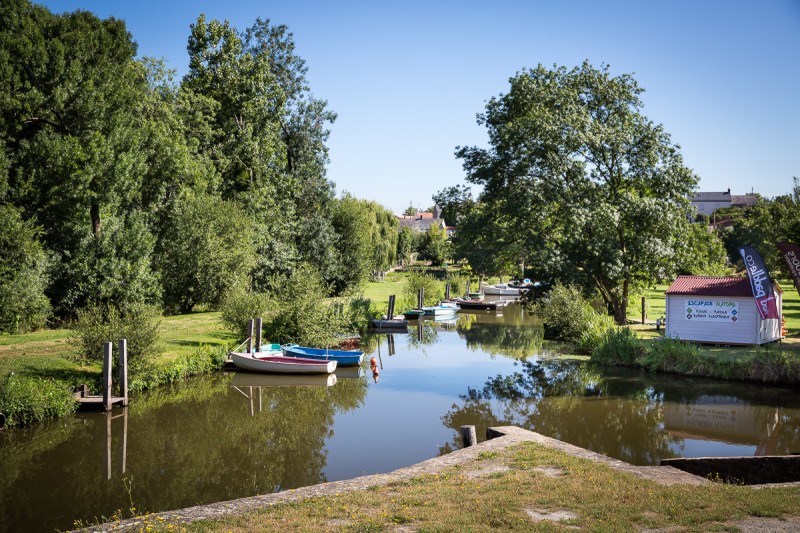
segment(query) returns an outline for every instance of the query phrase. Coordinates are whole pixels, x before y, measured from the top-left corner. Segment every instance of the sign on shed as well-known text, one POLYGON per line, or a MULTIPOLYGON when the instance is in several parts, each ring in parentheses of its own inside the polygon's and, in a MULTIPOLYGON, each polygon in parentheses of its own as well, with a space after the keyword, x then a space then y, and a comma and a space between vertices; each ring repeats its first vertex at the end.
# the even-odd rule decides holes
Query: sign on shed
POLYGON ((759 313, 748 278, 728 276, 724 277, 679 276, 666 292, 666 335, 671 338, 677 338, 688 341, 719 344, 761 344, 781 339, 782 294, 777 284, 773 284, 773 293, 779 318, 762 319, 759 313))

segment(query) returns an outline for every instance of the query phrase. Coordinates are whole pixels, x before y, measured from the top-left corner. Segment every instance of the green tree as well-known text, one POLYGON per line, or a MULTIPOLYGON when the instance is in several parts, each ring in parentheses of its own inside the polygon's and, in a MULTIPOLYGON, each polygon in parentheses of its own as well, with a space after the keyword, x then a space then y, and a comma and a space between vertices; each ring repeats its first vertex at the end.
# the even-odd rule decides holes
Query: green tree
POLYGON ((9 205, 0 204, 0 248, 0 333, 21 333, 44 327, 51 311, 50 303, 44 292, 47 280, 46 273, 46 257, 39 240, 40 230, 30 222, 22 220, 19 211, 9 205))
POLYGON ((684 164, 679 152, 664 129, 641 114, 640 88, 630 75, 611 76, 608 67, 597 69, 586 62, 581 67, 525 70, 512 78, 509 93, 491 99, 478 122, 488 128, 490 149, 461 147, 456 154, 463 159, 468 181, 484 186, 479 200, 495 215, 495 225, 512 253, 533 264, 536 277, 578 282, 588 291, 598 291, 619 323, 625 323, 629 296, 636 287, 668 277, 677 267, 676 243, 681 237, 677 229, 688 211, 688 197, 698 180, 684 164))
POLYGON ((164 305, 168 312, 189 313, 197 304, 205 304, 213 308, 219 306, 225 293, 234 285, 248 285, 250 273, 255 264, 255 254, 252 222, 236 204, 213 196, 202 195, 188 197, 177 202, 167 221, 163 239, 158 251, 156 265, 162 277, 164 305))
POLYGON ((444 264, 449 257, 449 248, 447 240, 446 230, 437 224, 432 224, 429 228, 423 235, 421 240, 420 253, 421 258, 427 260, 431 261, 433 266, 440 266, 444 264))
POLYGON ((678 273, 682 274, 716 276, 728 274, 731 270, 728 262, 728 258, 723 243, 715 232, 709 230, 705 224, 690 224, 686 223, 684 231, 684 238, 678 242, 679 259, 678 268, 678 273))
POLYGON ((414 250, 414 236, 412 231, 408 226, 403 226, 400 230, 398 236, 396 257, 403 267, 411 261, 412 253, 414 250))
POLYGON ((458 227, 462 218, 474 203, 470 188, 465 185, 458 185, 442 189, 432 196, 433 202, 441 207, 441 217, 445 220, 448 225, 458 227))

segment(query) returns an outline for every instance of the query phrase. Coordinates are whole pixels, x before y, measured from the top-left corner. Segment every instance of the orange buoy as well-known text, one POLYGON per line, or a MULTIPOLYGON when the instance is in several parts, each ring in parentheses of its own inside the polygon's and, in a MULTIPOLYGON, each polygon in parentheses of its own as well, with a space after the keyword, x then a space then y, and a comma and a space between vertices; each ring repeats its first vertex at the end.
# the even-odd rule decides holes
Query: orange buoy
POLYGON ((370 360, 370 366, 373 368, 377 367, 377 362, 376 358, 372 357, 370 360))

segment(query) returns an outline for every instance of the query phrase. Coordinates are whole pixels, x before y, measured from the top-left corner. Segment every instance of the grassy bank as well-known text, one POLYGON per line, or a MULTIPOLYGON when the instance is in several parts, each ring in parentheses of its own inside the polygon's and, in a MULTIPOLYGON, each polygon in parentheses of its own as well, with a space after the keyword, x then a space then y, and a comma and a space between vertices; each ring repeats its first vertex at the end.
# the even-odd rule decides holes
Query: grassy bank
MULTIPOLYGON (((83 362, 75 357, 75 348, 68 342, 71 332, 67 329, 57 329, 18 335, 0 335, 0 382, 3 386, 0 396, 0 412, 6 415, 8 425, 21 425, 68 414, 74 411, 75 405, 70 399, 72 389, 78 384, 86 383, 95 391, 99 390, 102 368, 99 362, 83 362)), ((219 313, 196 313, 164 318, 161 323, 159 340, 161 353, 152 372, 132 384, 133 388, 147 388, 161 383, 170 382, 219 367, 223 352, 238 340, 223 328, 219 320, 219 313)))
POLYGON ((795 488, 768 488, 760 489, 716 483, 701 485, 661 485, 586 459, 577 458, 538 444, 527 443, 498 451, 479 452, 476 460, 436 473, 358 491, 319 497, 299 502, 278 504, 259 511, 189 524, 167 523, 154 517, 146 518, 143 527, 161 531, 232 532, 257 531, 468 531, 556 531, 574 529, 601 531, 673 530, 688 531, 731 531, 744 524, 764 528, 775 523, 764 517, 797 517, 800 513, 800 499, 795 488), (554 520, 556 511, 566 517, 561 521, 554 520), (550 520, 535 519, 550 515, 550 520))

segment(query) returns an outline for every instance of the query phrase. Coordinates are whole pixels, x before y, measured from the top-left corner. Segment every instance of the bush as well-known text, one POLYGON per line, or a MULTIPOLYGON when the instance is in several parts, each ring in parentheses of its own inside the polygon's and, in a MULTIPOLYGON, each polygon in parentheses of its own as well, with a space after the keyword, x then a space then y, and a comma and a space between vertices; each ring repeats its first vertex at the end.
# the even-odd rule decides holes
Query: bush
POLYGON ((0 380, 0 410, 6 417, 6 424, 10 426, 24 426, 50 418, 58 417, 73 413, 77 406, 70 387, 67 383, 51 379, 21 376, 11 373, 0 380))
POLYGON ((228 349, 223 346, 201 346, 193 353, 180 356, 176 359, 160 366, 152 366, 148 372, 140 374, 131 380, 128 391, 136 392, 166 383, 172 383, 183 380, 191 376, 198 375, 221 369, 227 360, 228 349))
POLYGON ((665 338, 652 342, 640 361, 641 366, 651 371, 678 372, 689 374, 700 374, 704 365, 699 349, 696 345, 675 339, 665 338))
POLYGON ((319 273, 311 265, 303 264, 288 277, 279 282, 274 282, 270 284, 277 289, 270 297, 264 323, 264 340, 269 343, 296 343, 309 346, 322 347, 337 345, 337 335, 349 328, 347 314, 337 313, 337 307, 325 301, 328 291, 319 273))
POLYGON ((229 330, 237 334, 244 340, 247 336, 247 321, 252 318, 269 316, 270 312, 270 306, 274 304, 266 294, 249 291, 240 285, 236 285, 226 292, 221 305, 223 325, 229 330))
POLYGON ((158 343, 158 333, 160 325, 160 313, 157 308, 144 305, 134 305, 125 310, 121 311, 112 306, 100 305, 92 305, 78 312, 70 339, 70 343, 77 348, 79 358, 103 361, 103 343, 110 342, 114 343, 115 354, 114 361, 114 371, 118 368, 117 342, 121 339, 128 339, 128 361, 129 375, 131 380, 142 374, 149 372, 160 353, 160 347, 158 343))
POLYGON ((645 353, 645 348, 630 328, 624 327, 608 329, 602 336, 599 343, 594 347, 591 353, 591 360, 600 364, 613 365, 635 365, 645 353))
POLYGON ((397 307, 397 311, 401 311, 404 306, 416 308, 418 301, 418 292, 420 288, 424 288, 424 305, 436 305, 443 299, 443 287, 441 283, 432 276, 424 272, 410 272, 407 276, 407 283, 404 290, 402 299, 397 307))
POLYGON ((578 349, 587 353, 591 353, 595 347, 613 327, 613 321, 612 317, 597 312, 583 295, 578 287, 556 283, 548 294, 536 302, 532 308, 532 313, 539 317, 545 326, 545 335, 550 338, 562 340, 575 344, 578 349))

